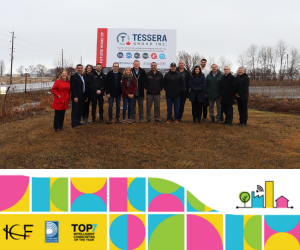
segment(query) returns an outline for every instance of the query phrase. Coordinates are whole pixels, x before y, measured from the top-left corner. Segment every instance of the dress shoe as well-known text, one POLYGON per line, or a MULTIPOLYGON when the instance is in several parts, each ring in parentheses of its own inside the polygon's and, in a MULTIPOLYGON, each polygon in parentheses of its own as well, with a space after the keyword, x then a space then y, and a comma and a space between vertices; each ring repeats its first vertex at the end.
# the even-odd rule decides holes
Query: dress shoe
POLYGON ((156 119, 155 121, 161 123, 161 120, 160 119, 156 119))
POLYGON ((60 132, 60 129, 55 129, 55 132, 60 132))
POLYGON ((60 131, 64 131, 64 129, 63 128, 59 128, 60 131))

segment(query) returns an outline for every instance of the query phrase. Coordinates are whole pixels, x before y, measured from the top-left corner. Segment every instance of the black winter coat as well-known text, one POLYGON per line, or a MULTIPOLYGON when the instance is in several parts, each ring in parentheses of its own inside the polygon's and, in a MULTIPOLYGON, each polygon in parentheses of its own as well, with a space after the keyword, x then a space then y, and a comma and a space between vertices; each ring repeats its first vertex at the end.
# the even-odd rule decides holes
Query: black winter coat
POLYGON ((97 90, 100 90, 102 95, 104 92, 106 88, 106 79, 105 81, 106 75, 101 71, 99 75, 98 75, 96 71, 92 71, 90 75, 90 80, 91 84, 90 86, 91 92, 92 94, 97 92, 97 90))
POLYGON ((122 73, 118 72, 118 89, 116 89, 115 81, 115 77, 113 71, 114 70, 110 71, 109 71, 106 76, 106 94, 110 94, 112 96, 121 96, 122 92, 120 82, 122 77, 122 73))
POLYGON ((160 94, 160 93, 163 88, 163 77, 162 73, 158 71, 154 74, 152 70, 150 72, 146 73, 145 84, 145 88, 147 91, 147 95, 156 95, 160 94))
POLYGON ((81 78, 77 72, 71 76, 70 79, 71 97, 73 101, 75 99, 73 98, 78 98, 78 100, 84 100, 86 97, 83 92, 83 82, 81 78))
POLYGON ((245 73, 240 76, 239 74, 236 78, 236 92, 240 97, 238 98, 236 97, 237 100, 248 100, 249 98, 249 90, 250 80, 248 76, 245 73))
POLYGON ((90 79, 90 74, 83 74, 83 76, 85 83, 85 92, 84 97, 85 95, 84 99, 86 99, 86 97, 89 97, 90 99, 91 92, 90 88, 91 84, 90 79))
POLYGON ((226 76, 224 75, 222 78, 220 86, 221 105, 233 105, 234 103, 234 99, 236 87, 236 80, 234 76, 230 73, 226 76))
POLYGON ((183 78, 181 74, 176 71, 174 72, 170 71, 166 73, 163 81, 163 85, 166 92, 166 97, 175 98, 179 97, 181 96, 181 92, 183 91, 185 83, 183 78))
POLYGON ((190 77, 190 79, 189 83, 190 91, 189 98, 191 102, 194 102, 197 97, 199 102, 204 102, 205 100, 205 87, 206 83, 205 76, 203 75, 201 75, 200 79, 193 76, 190 77))
MULTIPOLYGON (((186 98, 189 98, 189 90, 190 86, 189 88, 189 83, 191 75, 189 71, 185 69, 184 68, 185 76, 185 85, 183 91, 187 91, 186 98)), ((179 68, 178 66, 176 70, 177 71, 180 73, 179 68)))
POLYGON ((144 97, 144 86, 146 75, 146 74, 145 70, 144 70, 140 68, 139 67, 139 72, 137 76, 134 68, 132 68, 132 73, 136 80, 136 81, 138 88, 138 96, 140 97, 144 97))

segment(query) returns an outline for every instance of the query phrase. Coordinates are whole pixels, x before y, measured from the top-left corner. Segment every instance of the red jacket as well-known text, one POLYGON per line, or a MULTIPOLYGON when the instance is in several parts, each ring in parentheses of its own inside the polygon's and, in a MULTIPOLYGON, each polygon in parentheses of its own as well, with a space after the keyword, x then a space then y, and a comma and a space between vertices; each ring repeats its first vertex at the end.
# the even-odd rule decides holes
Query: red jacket
POLYGON ((52 92, 54 95, 53 103, 52 105, 52 109, 59 110, 67 110, 68 108, 68 104, 70 96, 70 81, 66 81, 62 79, 57 79, 52 88, 52 92), (58 98, 58 95, 60 95, 60 98, 58 98))
POLYGON ((132 83, 131 81, 129 87, 127 87, 127 79, 123 77, 122 78, 120 82, 122 93, 122 97, 124 98, 128 97, 128 94, 134 94, 134 96, 137 90, 137 86, 136 81, 134 77, 132 77, 132 83))

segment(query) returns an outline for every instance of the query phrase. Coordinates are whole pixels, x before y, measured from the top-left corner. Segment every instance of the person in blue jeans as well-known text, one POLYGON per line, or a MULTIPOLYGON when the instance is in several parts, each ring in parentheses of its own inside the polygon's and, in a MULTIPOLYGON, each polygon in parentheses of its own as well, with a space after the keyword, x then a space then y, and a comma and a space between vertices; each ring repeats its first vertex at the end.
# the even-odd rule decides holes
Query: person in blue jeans
POLYGON ((170 66, 170 71, 165 75, 163 83, 164 88, 166 93, 167 109, 167 123, 170 123, 172 119, 172 107, 174 103, 175 123, 179 123, 179 106, 180 102, 181 94, 185 86, 185 82, 183 76, 177 71, 176 70, 176 63, 172 62, 170 66))
POLYGON ((123 119, 122 123, 125 124, 126 124, 126 115, 127 105, 128 107, 128 118, 127 123, 131 124, 132 122, 130 118, 131 118, 132 112, 132 105, 134 100, 134 96, 137 90, 137 86, 136 81, 132 74, 131 69, 130 67, 127 67, 124 71, 120 84, 122 92, 123 104, 123 119))
POLYGON ((107 73, 106 79, 107 81, 106 95, 109 99, 108 98, 109 105, 108 112, 109 116, 109 120, 106 124, 112 124, 113 110, 113 105, 115 99, 116 101, 116 114, 115 119, 116 117, 116 123, 122 123, 119 119, 120 113, 120 106, 121 96, 122 92, 120 82, 122 77, 122 73, 119 72, 119 64, 114 62, 113 66, 113 70, 107 73))

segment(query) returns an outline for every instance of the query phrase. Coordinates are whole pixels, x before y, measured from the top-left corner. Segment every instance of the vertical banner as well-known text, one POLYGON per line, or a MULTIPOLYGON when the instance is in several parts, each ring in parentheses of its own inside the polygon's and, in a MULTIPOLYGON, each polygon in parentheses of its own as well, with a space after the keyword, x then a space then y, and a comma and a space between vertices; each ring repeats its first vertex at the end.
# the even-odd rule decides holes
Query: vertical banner
POLYGON ((148 29, 115 29, 99 28, 97 38, 97 57, 96 61, 101 63, 103 67, 111 67, 114 62, 118 62, 121 68, 130 67, 132 66, 135 60, 139 60, 141 68, 150 68, 152 62, 156 62, 158 67, 162 69, 168 69, 171 63, 176 61, 176 30, 148 29))
POLYGON ((106 28, 100 28, 98 29, 97 38, 97 48, 96 59, 96 63, 101 63, 102 65, 102 67, 106 67, 107 53, 107 41, 108 29, 106 28))

